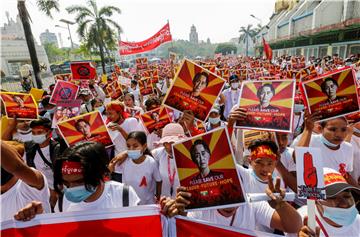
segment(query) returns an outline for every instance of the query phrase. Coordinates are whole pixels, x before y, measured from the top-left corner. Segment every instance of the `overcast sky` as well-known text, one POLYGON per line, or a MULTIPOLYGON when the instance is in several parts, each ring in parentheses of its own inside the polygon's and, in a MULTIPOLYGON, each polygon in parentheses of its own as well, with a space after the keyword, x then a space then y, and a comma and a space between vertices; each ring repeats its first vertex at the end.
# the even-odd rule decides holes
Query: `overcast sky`
MULTIPOLYGON (((116 21, 123 29, 122 40, 135 41, 141 41, 149 37, 155 33, 169 20, 173 39, 189 39, 190 25, 195 24, 199 36, 199 40, 205 40, 209 37, 212 42, 226 42, 235 37, 238 37, 240 27, 250 24, 256 25, 259 21, 249 16, 252 14, 261 19, 263 25, 267 23, 274 10, 274 6, 275 0, 97 0, 99 7, 106 5, 112 5, 120 8, 123 13, 115 15, 112 19, 116 21)), ((60 4, 60 13, 54 13, 54 20, 47 17, 37 9, 36 0, 26 0, 27 7, 33 21, 32 26, 32 31, 38 43, 39 41, 39 34, 47 29, 57 34, 61 33, 63 41, 63 46, 70 46, 70 43, 67 29, 55 27, 56 24, 65 25, 58 20, 63 19, 74 20, 74 15, 69 15, 65 8, 75 3, 82 5, 86 4, 86 0, 59 0, 60 4)), ((1 27, 7 20, 4 11, 9 11, 11 17, 15 19, 17 12, 17 0, 1 0, 1 13, 0 21, 1 27)), ((76 32, 77 24, 71 27, 71 32, 74 42, 78 43, 79 39, 76 32)))

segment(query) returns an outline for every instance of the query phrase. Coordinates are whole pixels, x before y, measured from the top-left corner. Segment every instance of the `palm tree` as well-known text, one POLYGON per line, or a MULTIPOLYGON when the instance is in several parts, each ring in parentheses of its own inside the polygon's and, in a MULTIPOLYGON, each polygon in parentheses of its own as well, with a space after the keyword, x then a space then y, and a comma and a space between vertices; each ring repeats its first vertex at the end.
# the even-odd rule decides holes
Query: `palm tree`
MULTIPOLYGON (((42 82, 40 76, 40 69, 39 62, 37 56, 35 43, 30 24, 31 19, 25 4, 25 0, 18 0, 17 8, 18 8, 20 18, 22 22, 23 27, 26 41, 28 48, 33 69, 37 88, 42 89, 42 82)), ((59 11, 59 5, 57 0, 37 0, 36 2, 39 10, 49 17, 52 18, 51 12, 54 10, 59 11)))
POLYGON ((77 13, 75 20, 78 24, 77 32, 82 39, 86 38, 88 41, 88 45, 89 49, 92 45, 96 45, 99 50, 103 71, 105 74, 105 65, 104 54, 106 46, 106 37, 113 36, 113 31, 110 26, 121 32, 122 30, 120 26, 114 21, 109 18, 116 12, 120 14, 122 12, 119 8, 112 6, 105 6, 99 9, 98 9, 97 5, 96 0, 90 0, 87 2, 87 6, 78 5, 74 5, 67 8, 66 9, 70 14, 77 13))
POLYGON ((246 51, 245 53, 247 57, 248 55, 248 43, 249 38, 253 40, 254 40, 255 35, 257 34, 257 30, 252 29, 252 25, 250 24, 246 27, 240 27, 242 28, 238 31, 241 33, 239 39, 239 44, 242 41, 245 43, 246 51))

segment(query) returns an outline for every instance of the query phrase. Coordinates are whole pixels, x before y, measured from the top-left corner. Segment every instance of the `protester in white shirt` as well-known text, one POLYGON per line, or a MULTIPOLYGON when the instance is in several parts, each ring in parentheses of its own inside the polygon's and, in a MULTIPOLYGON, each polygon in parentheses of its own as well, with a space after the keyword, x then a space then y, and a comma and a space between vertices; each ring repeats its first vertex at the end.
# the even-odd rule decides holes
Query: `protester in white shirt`
POLYGON ((28 203, 34 200, 42 201, 44 211, 48 213, 50 212, 50 207, 49 200, 50 196, 46 178, 41 172, 27 166, 21 158, 21 156, 24 151, 23 145, 12 142, 7 142, 1 141, 1 193, 0 197, 1 209, 1 221, 12 219, 19 209, 23 207, 28 203))
POLYGON ((215 106, 210 110, 209 118, 208 116, 208 121, 205 125, 206 131, 210 131, 216 128, 220 127, 224 127, 226 126, 226 122, 221 121, 220 117, 220 109, 217 105, 213 105, 215 106))
POLYGON ((125 112, 126 112, 132 117, 139 117, 139 115, 144 113, 143 109, 140 107, 135 105, 135 98, 133 93, 129 92, 124 95, 125 112))
POLYGON ((231 75, 229 79, 230 84, 230 88, 224 90, 220 96, 221 96, 220 104, 224 104, 225 105, 224 116, 227 120, 231 110, 234 106, 238 104, 238 102, 240 95, 240 90, 239 85, 240 87, 240 82, 239 78, 235 75, 231 75))
POLYGON ((354 153, 354 157, 353 170, 351 173, 351 174, 355 181, 357 181, 358 185, 360 185, 360 123, 358 123, 354 125, 350 143, 352 144, 354 153))
POLYGON ((169 197, 176 198, 176 188, 180 186, 175 163, 172 152, 172 144, 181 140, 182 139, 186 138, 183 128, 180 124, 175 123, 171 123, 166 125, 163 129, 162 136, 158 144, 162 146, 153 150, 152 149, 153 158, 158 162, 160 175, 162 180, 162 195, 169 197))
POLYGON ((32 138, 31 134, 30 121, 14 119, 9 118, 8 121, 7 125, 3 132, 2 137, 1 139, 7 141, 12 140, 16 140, 20 142, 26 142, 31 140, 32 138))
POLYGON ((146 133, 139 131, 135 132, 131 132, 128 136, 126 141, 128 150, 120 154, 113 159, 112 160, 109 167, 111 171, 118 173, 122 173, 122 182, 133 187, 140 199, 140 205, 153 204, 160 199, 161 191, 161 179, 157 163, 156 162, 147 148, 147 142, 146 133))
POLYGON ((297 210, 304 220, 304 225, 297 236, 304 237, 317 236, 338 237, 342 236, 351 237, 358 237, 360 234, 360 216, 355 206, 355 201, 351 191, 359 192, 360 189, 347 183, 344 177, 338 171, 328 168, 324 168, 324 179, 326 196, 326 200, 317 200, 315 213, 318 218, 316 230, 311 230, 307 225, 307 205, 297 210))
POLYGON ((136 80, 131 80, 131 84, 129 88, 128 87, 128 92, 131 92, 134 96, 135 101, 135 105, 141 105, 142 102, 140 100, 140 91, 138 87, 138 84, 136 80))
POLYGON ((78 98, 82 100, 82 104, 80 108, 80 114, 84 114, 93 111, 92 105, 91 104, 91 100, 93 97, 91 90, 87 88, 83 88, 79 90, 78 98))
POLYGON ((125 107, 122 102, 117 101, 113 101, 106 105, 106 113, 108 121, 107 122, 107 126, 109 129, 109 133, 114 143, 115 147, 115 155, 119 154, 127 149, 126 143, 126 139, 129 133, 133 131, 143 131, 142 127, 138 120, 134 118, 127 118, 128 115, 124 112, 125 107))

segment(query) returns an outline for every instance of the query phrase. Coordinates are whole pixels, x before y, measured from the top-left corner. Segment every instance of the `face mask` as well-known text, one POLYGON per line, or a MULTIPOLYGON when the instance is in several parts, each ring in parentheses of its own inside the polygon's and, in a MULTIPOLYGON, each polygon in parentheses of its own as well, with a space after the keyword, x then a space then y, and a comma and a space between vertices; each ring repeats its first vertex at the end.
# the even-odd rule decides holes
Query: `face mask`
POLYGON ((30 133, 32 133, 30 132, 32 131, 30 127, 28 130, 23 130, 17 129, 17 133, 24 135, 26 135, 30 133))
POLYGON ((95 192, 96 190, 95 188, 90 191, 87 190, 84 185, 83 186, 79 186, 70 188, 64 188, 64 194, 67 199, 72 202, 77 203, 81 202, 85 200, 95 192))
POLYGON ((232 83, 231 86, 232 89, 237 89, 239 87, 239 83, 237 81, 236 83, 232 83))
POLYGON ((103 113, 105 109, 105 107, 103 106, 99 106, 101 107, 94 108, 101 113, 103 113))
POLYGON ((48 111, 48 113, 53 114, 54 114, 56 108, 54 108, 46 111, 48 111))
MULTIPOLYGON (((262 183, 266 183, 268 182, 263 180, 257 176, 254 170, 252 170, 251 173, 252 176, 258 181, 262 183)), ((276 176, 273 171, 272 176, 273 180, 277 179, 276 178, 276 176)))
POLYGON ((304 109, 304 105, 302 104, 295 104, 294 108, 294 112, 297 113, 302 112, 304 109))
POLYGON ((210 124, 214 125, 218 124, 221 120, 220 117, 213 118, 209 117, 208 120, 210 123, 210 124))
POLYGON ((127 153, 128 157, 133 160, 135 160, 139 159, 142 155, 142 151, 140 150, 128 150, 127 153))
POLYGON ((348 226, 352 224, 356 218, 356 217, 358 213, 356 208, 355 205, 354 205, 349 208, 338 208, 330 207, 322 205, 322 206, 324 210, 323 216, 331 220, 339 225, 344 226, 348 226))
POLYGON ((39 135, 32 135, 32 139, 35 143, 40 144, 44 143, 46 140, 47 139, 46 134, 41 134, 39 135))
POLYGON ((321 142, 327 146, 333 148, 335 148, 339 146, 339 145, 334 144, 329 141, 322 135, 320 137, 321 142))

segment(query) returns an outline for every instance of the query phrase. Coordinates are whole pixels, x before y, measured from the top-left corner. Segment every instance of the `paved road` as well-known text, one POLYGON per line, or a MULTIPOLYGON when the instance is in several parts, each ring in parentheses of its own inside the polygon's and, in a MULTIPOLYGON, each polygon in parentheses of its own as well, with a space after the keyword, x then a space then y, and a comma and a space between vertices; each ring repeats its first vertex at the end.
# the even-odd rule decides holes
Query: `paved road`
MULTIPOLYGON (((16 80, 9 82, 5 82, 1 81, 1 89, 3 89, 9 91, 18 92, 22 91, 22 87, 20 81, 21 80, 16 80)), ((42 77, 43 87, 45 89, 47 89, 51 84, 55 83, 54 78, 52 77, 44 77, 43 79, 42 77)))

